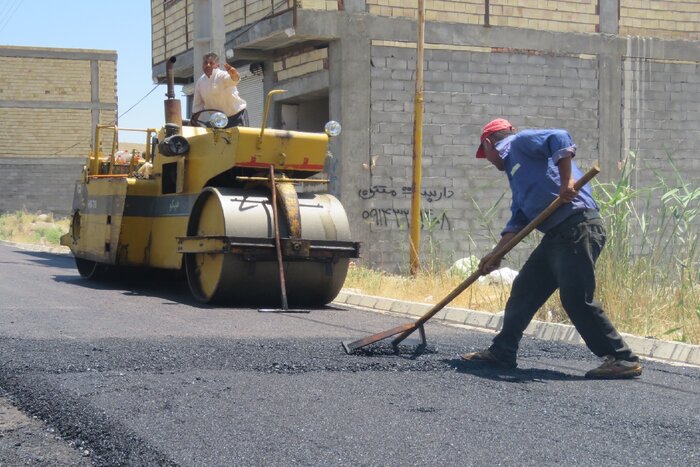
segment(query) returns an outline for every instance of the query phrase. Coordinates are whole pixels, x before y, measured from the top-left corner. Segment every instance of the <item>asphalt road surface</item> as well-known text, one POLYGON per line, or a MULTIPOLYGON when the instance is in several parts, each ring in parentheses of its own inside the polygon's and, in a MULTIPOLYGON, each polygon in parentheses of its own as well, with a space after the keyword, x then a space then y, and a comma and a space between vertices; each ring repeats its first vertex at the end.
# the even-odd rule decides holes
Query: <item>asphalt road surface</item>
POLYGON ((641 379, 624 381, 591 381, 583 378, 584 372, 600 363, 586 348, 524 338, 518 370, 480 369, 459 360, 461 353, 489 345, 491 334, 428 322, 426 329, 429 346, 425 353, 414 355, 415 341, 407 340, 400 355, 393 354, 388 343, 371 346, 353 355, 345 354, 340 341, 353 340, 405 323, 408 319, 334 306, 301 314, 261 313, 254 309, 214 308, 194 303, 183 281, 164 274, 133 274, 101 284, 79 278, 71 257, 24 251, 0 244, 0 390, 9 406, 0 405, 0 456, 6 463, 128 465, 607 465, 700 465, 700 369, 646 361, 641 379), (27 419, 16 429, 3 429, 19 414, 27 419))

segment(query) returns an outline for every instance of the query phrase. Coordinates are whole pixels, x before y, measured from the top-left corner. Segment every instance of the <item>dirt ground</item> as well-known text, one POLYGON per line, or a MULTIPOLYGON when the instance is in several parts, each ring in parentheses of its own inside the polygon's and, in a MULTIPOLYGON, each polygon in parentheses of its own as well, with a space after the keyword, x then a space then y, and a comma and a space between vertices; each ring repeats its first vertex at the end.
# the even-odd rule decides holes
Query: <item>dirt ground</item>
POLYGON ((24 414, 14 407, 8 399, 0 396, 0 466, 17 466, 21 465, 44 466, 91 466, 89 451, 72 445, 53 432, 53 428, 48 428, 42 421, 24 414))

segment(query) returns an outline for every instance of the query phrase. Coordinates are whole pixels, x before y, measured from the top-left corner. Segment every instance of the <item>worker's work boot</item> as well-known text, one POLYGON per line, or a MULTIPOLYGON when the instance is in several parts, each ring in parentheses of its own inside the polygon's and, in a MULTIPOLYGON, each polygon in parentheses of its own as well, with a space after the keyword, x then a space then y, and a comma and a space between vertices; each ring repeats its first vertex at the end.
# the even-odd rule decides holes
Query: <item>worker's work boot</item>
POLYGON ((505 360, 499 357, 489 349, 486 349, 481 351, 467 353, 462 356, 462 360, 470 362, 482 364, 495 367, 511 369, 517 367, 517 362, 505 360))
POLYGON ((639 361, 631 361, 616 359, 612 354, 604 357, 605 361, 602 365, 585 373, 585 377, 591 379, 627 379, 640 376, 642 372, 642 367, 639 361))

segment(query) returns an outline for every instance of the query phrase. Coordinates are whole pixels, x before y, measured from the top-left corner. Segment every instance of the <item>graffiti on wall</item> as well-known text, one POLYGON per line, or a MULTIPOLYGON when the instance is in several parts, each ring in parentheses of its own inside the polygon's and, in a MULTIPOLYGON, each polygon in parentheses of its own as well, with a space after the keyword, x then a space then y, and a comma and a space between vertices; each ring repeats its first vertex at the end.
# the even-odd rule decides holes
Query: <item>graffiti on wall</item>
MULTIPOLYGON (((371 208, 363 211, 362 216, 363 220, 380 227, 389 228, 396 228, 400 230, 407 230, 410 223, 410 209, 382 208, 371 208)), ((451 225, 448 215, 444 210, 436 213, 433 209, 421 209, 421 229, 438 230, 450 230, 451 225)))
MULTIPOLYGON (((363 220, 378 227, 393 229, 407 230, 410 223, 410 210, 403 208, 388 208, 374 207, 362 211, 363 220)), ((411 197, 413 190, 411 186, 403 186, 399 188, 383 185, 372 185, 368 188, 358 190, 358 195, 362 200, 378 199, 385 199, 389 200, 397 198, 405 199, 411 197)), ((445 210, 428 209, 421 209, 421 229, 436 230, 450 230, 450 220, 445 210)), ((431 203, 452 198, 455 192, 447 187, 422 189, 421 196, 426 202, 431 203)))
MULTIPOLYGON (((383 185, 373 185, 368 189, 360 189, 358 192, 358 196, 362 199, 366 200, 374 198, 378 195, 386 195, 393 198, 400 196, 406 197, 412 194, 412 186, 403 186, 398 190, 394 188, 383 185)), ((454 197, 454 191, 446 187, 439 188, 425 189, 421 190, 421 196, 431 203, 439 201, 443 199, 448 199, 454 197)))

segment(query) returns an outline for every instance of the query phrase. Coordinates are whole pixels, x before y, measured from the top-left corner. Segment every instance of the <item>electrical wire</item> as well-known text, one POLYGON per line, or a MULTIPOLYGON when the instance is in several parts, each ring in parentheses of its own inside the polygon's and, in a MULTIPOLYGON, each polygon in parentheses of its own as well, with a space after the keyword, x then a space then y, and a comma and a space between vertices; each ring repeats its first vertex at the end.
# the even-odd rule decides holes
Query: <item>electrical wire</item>
POLYGON ((14 15, 22 4, 23 0, 14 0, 10 6, 6 8, 6 15, 2 18, 0 18, 0 33, 7 26, 14 15))
MULTIPOLYGON (((118 119, 122 117, 126 114, 133 109, 144 100, 158 88, 161 84, 157 84, 147 93, 128 109, 122 113, 118 115, 116 120, 112 120, 111 122, 107 123, 107 125, 114 125, 118 119)), ((84 139, 77 142, 71 146, 58 151, 52 155, 58 155, 75 147, 88 141, 88 139, 84 139)), ((89 139, 91 140, 91 136, 89 139)))
POLYGON ((156 90, 160 85, 161 84, 156 84, 151 90, 138 101, 128 109, 118 116, 117 118, 121 118, 143 101, 143 100, 156 90))

